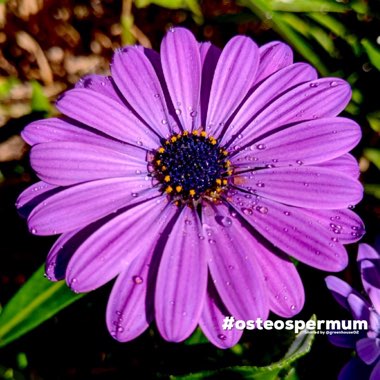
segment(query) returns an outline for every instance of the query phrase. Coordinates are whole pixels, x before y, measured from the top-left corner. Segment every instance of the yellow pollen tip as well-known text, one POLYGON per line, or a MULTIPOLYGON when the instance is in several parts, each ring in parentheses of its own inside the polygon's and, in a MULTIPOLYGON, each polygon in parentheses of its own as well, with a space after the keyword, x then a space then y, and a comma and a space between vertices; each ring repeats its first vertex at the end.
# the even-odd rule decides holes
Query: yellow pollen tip
POLYGON ((162 166, 161 169, 162 171, 166 171, 167 167, 166 166, 162 166))
POLYGON ((177 141, 177 137, 176 136, 172 136, 170 140, 172 141, 170 142, 174 142, 173 143, 177 141))
POLYGON ((183 134, 183 136, 186 136, 190 133, 188 131, 184 131, 183 134))
POLYGON ((166 140, 168 141, 165 141, 165 144, 168 145, 170 144, 170 141, 166 140))
POLYGON ((164 177, 164 181, 167 182, 169 182, 171 178, 170 177, 169 175, 168 175, 164 177))
POLYGON ((225 162, 225 166, 227 167, 230 167, 231 163, 230 160, 228 160, 225 162))
POLYGON ((207 135, 208 134, 204 131, 203 131, 199 134, 203 137, 206 137, 207 135))
POLYGON ((228 180, 227 179, 223 179, 222 183, 223 181, 223 185, 227 185, 228 184, 228 180))
POLYGON ((216 145, 217 143, 217 142, 214 138, 210 138, 210 141, 212 145, 216 145))
POLYGON ((156 163, 159 167, 161 164, 161 160, 156 160, 156 163))
POLYGON ((232 170, 228 170, 226 173, 229 175, 232 175, 233 171, 232 170))
POLYGON ((189 191, 189 195, 191 196, 195 196, 196 192, 196 191, 192 189, 189 191))
POLYGON ((162 147, 161 146, 158 150, 159 153, 164 153, 165 151, 166 150, 162 147))
POLYGON ((191 133, 196 136, 200 133, 196 130, 191 133))
POLYGON ((221 185, 222 184, 222 180, 220 179, 216 179, 216 181, 215 181, 217 185, 221 185))
POLYGON ((173 190, 174 189, 170 186, 168 186, 165 190, 166 193, 170 194, 173 190))
POLYGON ((217 186, 216 191, 217 193, 221 193, 222 192, 222 188, 218 187, 217 186))
POLYGON ((228 155, 228 151, 224 150, 223 149, 222 153, 225 157, 226 156, 228 155))
POLYGON ((182 186, 176 186, 176 190, 179 194, 182 190, 182 186))

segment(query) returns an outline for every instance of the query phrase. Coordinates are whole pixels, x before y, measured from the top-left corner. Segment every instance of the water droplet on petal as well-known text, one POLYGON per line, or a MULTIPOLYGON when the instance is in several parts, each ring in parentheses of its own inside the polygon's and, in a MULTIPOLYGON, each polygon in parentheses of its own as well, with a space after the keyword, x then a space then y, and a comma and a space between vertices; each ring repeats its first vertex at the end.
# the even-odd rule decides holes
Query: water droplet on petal
POLYGON ((168 123, 166 119, 162 119, 161 122, 164 126, 165 125, 168 123))
POLYGON ((178 115, 181 115, 182 112, 181 109, 175 109, 175 113, 178 115))
POLYGON ((262 182, 260 181, 256 183, 256 186, 261 188, 265 187, 265 184, 262 182))
POLYGON ((243 214, 248 215, 252 215, 253 213, 252 209, 247 208, 243 208, 242 210, 243 214))
POLYGON ((319 83, 315 82, 313 82, 309 84, 310 87, 315 88, 319 86, 319 83))
POLYGON ((134 192, 130 194, 132 195, 130 196, 134 197, 138 197, 138 194, 134 192))
POLYGON ((155 98, 159 98, 161 96, 157 93, 155 94, 154 95, 155 98))
POLYGON ((223 340, 223 341, 227 339, 226 335, 222 334, 218 334, 218 336, 217 337, 222 340, 223 340))
POLYGON ((185 222, 186 225, 191 225, 192 223, 192 221, 188 219, 186 219, 185 222))
POLYGON ((213 239, 209 239, 208 242, 212 245, 216 243, 217 242, 213 239))
POLYGON ((291 305, 290 308, 291 310, 295 310, 296 308, 296 306, 295 305, 291 305))
POLYGON ((303 161, 299 160, 298 160, 295 162, 299 165, 303 165, 303 161))
POLYGON ((197 111, 191 111, 190 114, 191 117, 193 118, 197 116, 197 111))
POLYGON ((262 150, 266 149, 266 145, 264 144, 260 144, 256 145, 256 147, 258 150, 262 150))
POLYGON ((331 81, 330 83, 330 87, 336 87, 338 84, 338 82, 336 81, 331 81))
POLYGON ((140 276, 133 276, 133 282, 136 284, 142 284, 143 282, 143 278, 140 276))
POLYGON ((288 211, 284 211, 284 213, 286 216, 290 216, 292 214, 288 211))
POLYGON ((37 233, 37 229, 33 228, 32 227, 31 232, 32 234, 36 234, 37 233))
POLYGON ((268 208, 266 207, 261 206, 257 206, 256 209, 258 211, 262 214, 267 214, 268 212, 268 208))
POLYGON ((226 227, 230 227, 232 225, 232 221, 231 218, 227 217, 223 217, 221 220, 222 225, 226 227))

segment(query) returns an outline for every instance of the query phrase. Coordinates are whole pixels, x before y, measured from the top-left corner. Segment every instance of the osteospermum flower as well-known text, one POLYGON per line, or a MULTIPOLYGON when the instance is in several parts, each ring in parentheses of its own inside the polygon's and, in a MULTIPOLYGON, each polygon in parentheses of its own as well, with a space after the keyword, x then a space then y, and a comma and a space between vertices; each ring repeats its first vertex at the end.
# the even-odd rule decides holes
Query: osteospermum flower
POLYGON ((112 335, 120 341, 127 341, 141 334, 154 319, 164 339, 177 342, 187 338, 198 324, 211 342, 222 348, 233 346, 240 339, 241 331, 222 331, 222 316, 232 315, 239 319, 267 318, 269 310, 287 318, 299 312, 304 302, 303 286, 289 255, 313 267, 328 271, 339 271, 347 265, 347 255, 343 245, 359 239, 363 233, 362 221, 348 208, 362 198, 357 162, 347 153, 360 140, 360 127, 351 120, 337 116, 350 100, 350 87, 344 80, 333 78, 317 79, 317 72, 309 64, 293 62, 291 49, 283 43, 273 42, 259 48, 250 38, 239 36, 232 38, 222 51, 209 43, 198 43, 190 31, 174 27, 163 39, 160 53, 140 47, 127 47, 114 53, 110 77, 91 75, 81 80, 74 89, 64 93, 57 101, 57 108, 65 116, 33 122, 21 134, 32 147, 30 155, 31 164, 41 181, 25 191, 18 200, 18 206, 28 217, 30 232, 39 235, 62 234, 47 256, 46 274, 53 281, 64 279, 75 292, 88 292, 117 277, 107 308, 107 325, 112 335))
POLYGON ((378 380, 380 377, 380 349, 379 345, 380 339, 380 254, 367 244, 359 244, 358 262, 360 269, 362 283, 367 296, 362 295, 345 282, 334 276, 327 276, 326 281, 328 287, 339 304, 351 312, 354 319, 367 321, 369 326, 368 330, 357 335, 353 334, 339 334, 330 336, 330 341, 337 346, 355 349, 358 357, 353 357, 342 369, 338 378, 340 380, 378 380))

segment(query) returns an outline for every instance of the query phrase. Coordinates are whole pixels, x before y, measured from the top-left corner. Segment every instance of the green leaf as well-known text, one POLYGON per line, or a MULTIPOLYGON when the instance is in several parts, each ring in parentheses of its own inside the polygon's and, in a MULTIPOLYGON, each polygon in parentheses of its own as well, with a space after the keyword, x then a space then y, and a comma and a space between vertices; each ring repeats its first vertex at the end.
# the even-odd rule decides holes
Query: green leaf
POLYGON ((377 132, 380 132, 380 111, 376 111, 367 115, 367 119, 372 129, 377 132))
POLYGON ((186 345, 195 345, 209 343, 208 339, 205 336, 200 328, 198 327, 195 331, 184 343, 186 345))
POLYGON ((268 4, 271 9, 275 11, 296 12, 344 12, 349 9, 346 5, 332 1, 326 0, 286 0, 288 1, 280 0, 267 0, 268 4))
MULTIPOLYGON (((170 379, 175 380, 189 380, 226 378, 242 378, 252 380, 276 380, 280 372, 285 371, 287 372, 286 376, 292 373, 291 364, 310 351, 315 335, 312 331, 305 329, 298 333, 283 359, 270 365, 264 367, 246 366, 239 366, 231 367, 208 371, 204 371, 182 376, 171 376, 170 379)), ((310 320, 316 322, 316 317, 314 314, 310 320)), ((287 377, 290 379, 297 379, 297 377, 287 377)))
POLYGON ((191 11, 193 13, 193 17, 197 23, 203 23, 203 17, 201 9, 199 3, 199 1, 195 0, 133 0, 137 8, 141 8, 146 7, 151 4, 154 4, 164 8, 173 9, 183 9, 191 11))
POLYGON ((31 103, 31 107, 32 111, 47 111, 45 112, 49 113, 52 111, 52 107, 48 99, 44 93, 43 90, 42 86, 36 81, 31 81, 32 91, 31 103))
POLYGON ((365 187, 365 192, 368 194, 375 196, 375 197, 380 199, 380 185, 378 184, 365 184, 364 189, 365 187))
POLYGON ((75 294, 67 287, 65 282, 51 282, 44 277, 44 266, 41 266, 19 290, 15 295, 4 307, 0 315, 0 348, 13 341, 55 315, 55 314, 83 296, 85 294, 75 294))
POLYGON ((0 99, 3 98, 7 97, 12 88, 19 83, 20 83, 18 79, 10 76, 10 77, 3 78, 5 77, 0 78, 0 99))
POLYGON ((362 38, 361 43, 366 52, 371 63, 377 70, 380 70, 380 49, 373 43, 369 40, 367 39, 363 39, 362 38))
POLYGON ((368 148, 364 150, 364 154, 367 159, 376 165, 376 166, 380 171, 380 149, 378 149, 368 148))

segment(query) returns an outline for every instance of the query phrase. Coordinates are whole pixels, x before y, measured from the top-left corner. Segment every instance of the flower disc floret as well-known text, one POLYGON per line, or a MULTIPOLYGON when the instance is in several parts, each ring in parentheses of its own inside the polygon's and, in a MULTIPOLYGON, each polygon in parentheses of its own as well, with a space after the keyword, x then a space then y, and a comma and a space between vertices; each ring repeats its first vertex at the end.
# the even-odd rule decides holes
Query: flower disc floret
POLYGON ((173 200, 182 203, 191 203, 205 197, 216 201, 227 187, 228 181, 228 177, 232 172, 227 151, 220 147, 217 140, 203 131, 194 131, 190 133, 186 131, 179 134, 174 134, 167 139, 162 146, 157 149, 152 162, 154 177, 161 183, 162 191, 169 195, 173 200))

